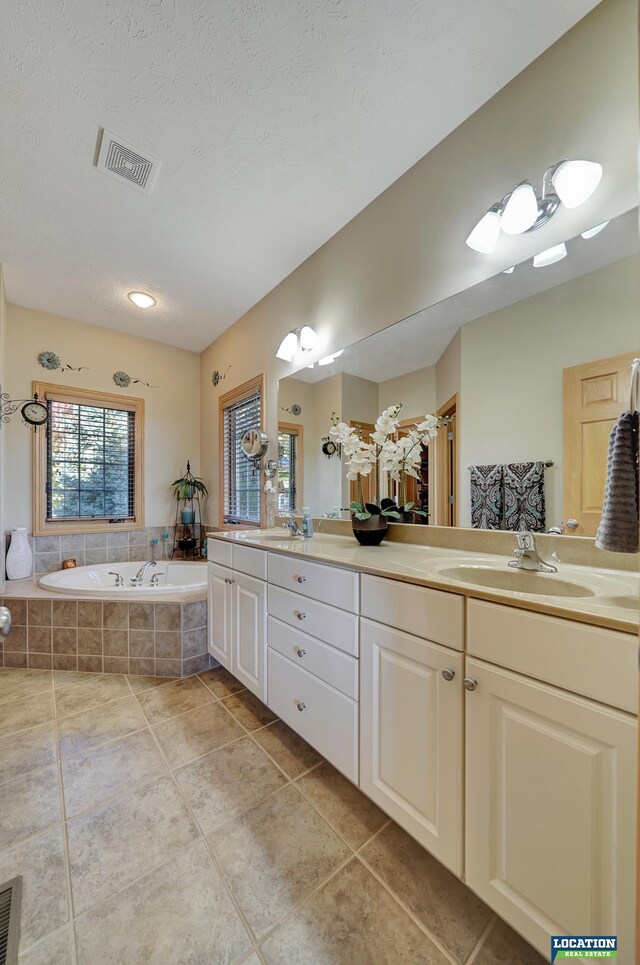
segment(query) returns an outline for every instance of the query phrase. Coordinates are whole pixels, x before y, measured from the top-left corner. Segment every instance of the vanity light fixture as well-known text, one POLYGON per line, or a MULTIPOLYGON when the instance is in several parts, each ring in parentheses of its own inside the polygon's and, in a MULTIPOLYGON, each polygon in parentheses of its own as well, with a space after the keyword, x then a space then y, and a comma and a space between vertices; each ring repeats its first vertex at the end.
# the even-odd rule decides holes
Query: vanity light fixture
POLYGON ((501 273, 506 274, 512 274, 515 270, 515 265, 508 268, 506 269, 501 273))
POLYGON ((560 243, 535 255, 533 259, 533 266, 537 268, 550 266, 566 257, 567 253, 566 244, 560 243))
POLYGON ((139 308, 144 309, 150 308, 156 305, 156 299, 148 293, 140 291, 131 291, 127 296, 129 300, 139 308))
POLYGON ((318 363, 319 366, 323 366, 328 365, 334 362, 338 357, 342 355, 344 350, 340 350, 319 360, 318 363))
POLYGON ((317 347, 319 340, 318 335, 312 327, 306 325, 299 328, 294 329, 288 333, 282 341, 276 353, 276 357, 288 362, 292 362, 299 353, 304 353, 312 351, 317 347))
POLYGON ((561 205, 570 208, 578 207, 592 195, 600 183, 603 169, 599 163, 585 160, 573 160, 565 159, 549 167, 543 175, 541 193, 539 197, 532 183, 527 180, 521 182, 485 213, 466 240, 467 245, 480 253, 489 254, 493 252, 502 231, 507 234, 516 235, 535 230, 546 224, 553 216, 561 205))
POLYGON ((601 232, 610 222, 607 220, 581 233, 581 237, 586 240, 588 240, 592 238, 601 232))

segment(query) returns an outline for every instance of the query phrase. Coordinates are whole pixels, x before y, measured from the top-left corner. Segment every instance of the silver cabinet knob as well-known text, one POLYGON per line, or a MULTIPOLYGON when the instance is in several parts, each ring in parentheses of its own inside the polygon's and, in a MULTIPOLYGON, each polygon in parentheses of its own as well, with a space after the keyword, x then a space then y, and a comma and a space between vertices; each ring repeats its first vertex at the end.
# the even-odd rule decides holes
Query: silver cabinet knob
POLYGON ((301 658, 305 656, 306 654, 306 650, 301 648, 296 648, 296 652, 298 657, 301 658))
POLYGON ((447 681, 453 680, 455 676, 455 671, 448 668, 443 669, 441 673, 443 678, 447 681))
POLYGON ((470 691, 474 691, 477 687, 477 681, 470 677, 465 677, 463 681, 463 685, 466 690, 470 691))
POLYGON ((301 712, 305 710, 306 706, 307 705, 303 702, 297 702, 297 710, 301 712))
POLYGON ((574 518, 566 520, 566 528, 572 531, 576 530, 580 526, 579 521, 574 518))
POLYGON ((0 606, 0 635, 3 639, 7 637, 11 628, 11 617, 10 610, 4 606, 0 606))
POLYGON ((297 618, 300 621, 304 621, 302 620, 306 619, 306 614, 303 612, 298 611, 296 614, 297 618))
POLYGON ((306 577, 304 576, 298 576, 297 575, 296 580, 299 584, 306 582, 306 577))

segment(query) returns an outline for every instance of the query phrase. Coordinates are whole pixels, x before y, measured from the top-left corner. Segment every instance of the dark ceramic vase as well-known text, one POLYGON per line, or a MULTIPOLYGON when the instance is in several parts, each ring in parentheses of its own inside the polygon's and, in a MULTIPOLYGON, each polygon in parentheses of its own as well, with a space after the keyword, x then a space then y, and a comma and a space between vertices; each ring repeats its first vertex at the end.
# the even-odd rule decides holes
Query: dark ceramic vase
POLYGON ((378 511, 365 520, 361 520, 352 515, 352 525, 355 538, 362 546, 375 546, 380 545, 386 535, 387 527, 387 518, 378 511))

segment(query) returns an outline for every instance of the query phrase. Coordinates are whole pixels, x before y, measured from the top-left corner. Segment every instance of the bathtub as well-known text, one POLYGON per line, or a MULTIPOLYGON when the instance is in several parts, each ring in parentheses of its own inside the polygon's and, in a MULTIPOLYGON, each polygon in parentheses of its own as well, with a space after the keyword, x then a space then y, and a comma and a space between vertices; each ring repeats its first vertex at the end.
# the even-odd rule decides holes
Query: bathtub
POLYGON ((159 596, 170 594, 190 593, 206 589, 206 563, 194 562, 158 562, 156 566, 148 568, 141 586, 133 586, 131 581, 145 561, 140 561, 77 567, 48 574, 40 579, 39 586, 44 589, 72 596, 89 596, 104 595, 112 599, 152 594, 159 596), (124 578, 124 585, 116 587, 114 573, 118 573, 124 578), (151 584, 151 578, 156 573, 159 578, 156 586, 151 584))

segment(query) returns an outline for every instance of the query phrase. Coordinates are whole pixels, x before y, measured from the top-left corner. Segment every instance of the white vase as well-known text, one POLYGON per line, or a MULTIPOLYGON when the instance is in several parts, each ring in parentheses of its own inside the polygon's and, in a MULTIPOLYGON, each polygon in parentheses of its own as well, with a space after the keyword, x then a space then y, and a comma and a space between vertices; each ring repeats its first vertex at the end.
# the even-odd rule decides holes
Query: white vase
POLYGON ((23 579, 31 576, 32 570, 32 553, 27 534, 26 528, 11 529, 11 542, 6 557, 6 575, 8 580, 14 580, 23 579))

